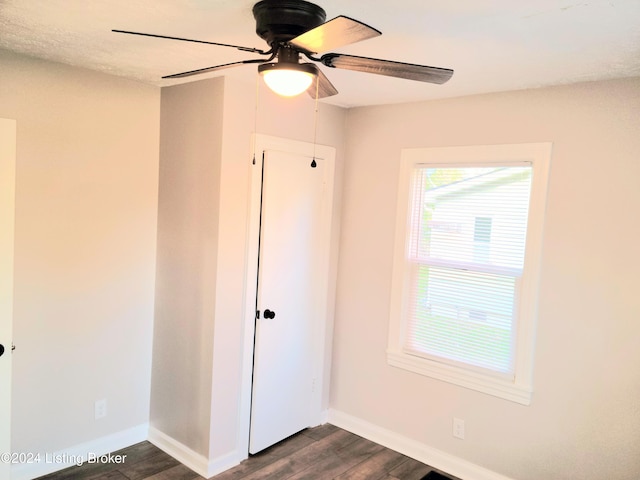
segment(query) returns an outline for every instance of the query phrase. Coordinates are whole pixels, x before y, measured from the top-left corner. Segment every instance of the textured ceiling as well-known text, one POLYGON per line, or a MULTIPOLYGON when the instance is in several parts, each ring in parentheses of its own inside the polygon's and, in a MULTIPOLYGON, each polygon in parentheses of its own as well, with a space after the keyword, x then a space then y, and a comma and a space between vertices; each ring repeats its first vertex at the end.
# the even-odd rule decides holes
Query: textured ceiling
MULTIPOLYGON (((422 100, 640 75, 640 0, 388 0, 316 0, 327 11, 327 20, 341 14, 357 19, 382 31, 382 36, 335 50, 345 53, 455 69, 454 77, 445 85, 434 85, 356 72, 322 68, 340 93, 323 101, 346 107, 422 100)), ((230 48, 112 33, 113 28, 233 44, 264 49, 269 47, 255 34, 255 23, 251 11, 254 0, 0 0, 0 48, 54 61, 79 66, 158 85, 169 85, 219 75, 227 75, 255 82, 257 66, 247 65, 203 76, 171 81, 161 81, 160 76, 251 58, 256 56, 230 48)))

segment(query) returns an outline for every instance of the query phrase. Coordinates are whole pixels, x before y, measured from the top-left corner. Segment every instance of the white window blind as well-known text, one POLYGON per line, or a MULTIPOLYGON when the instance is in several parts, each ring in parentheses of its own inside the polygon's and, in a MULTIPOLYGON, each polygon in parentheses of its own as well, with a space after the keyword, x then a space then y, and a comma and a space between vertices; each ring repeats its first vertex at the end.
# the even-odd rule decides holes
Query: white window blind
POLYGON ((453 364, 461 364, 514 378, 514 344, 518 298, 523 270, 532 175, 531 163, 522 164, 461 166, 414 165, 407 243, 408 304, 404 348, 406 353, 453 364))
POLYGON ((393 269, 392 273, 387 361, 392 366, 526 405, 530 404, 533 390, 533 372, 538 289, 542 259, 542 244, 547 185, 552 145, 548 143, 415 148, 403 149, 399 180, 393 269))

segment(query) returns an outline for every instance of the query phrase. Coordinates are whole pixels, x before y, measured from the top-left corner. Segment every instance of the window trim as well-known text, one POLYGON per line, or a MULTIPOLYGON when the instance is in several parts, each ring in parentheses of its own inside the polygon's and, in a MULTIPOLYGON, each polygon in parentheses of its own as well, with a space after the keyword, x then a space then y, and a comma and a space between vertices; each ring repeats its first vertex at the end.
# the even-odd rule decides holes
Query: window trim
POLYGON ((547 187, 552 143, 527 143, 517 144, 402 149, 401 155, 392 280, 387 360, 390 365, 525 405, 530 405, 533 391, 533 361, 535 341, 535 326, 537 315, 537 301, 542 250, 543 227, 546 205, 547 187), (471 366, 454 365, 406 353, 404 347, 405 315, 408 305, 409 270, 406 266, 410 210, 412 171, 416 165, 476 166, 491 164, 521 164, 529 162, 533 168, 525 256, 518 303, 518 311, 514 345, 514 375, 506 378, 503 374, 480 371, 471 366))

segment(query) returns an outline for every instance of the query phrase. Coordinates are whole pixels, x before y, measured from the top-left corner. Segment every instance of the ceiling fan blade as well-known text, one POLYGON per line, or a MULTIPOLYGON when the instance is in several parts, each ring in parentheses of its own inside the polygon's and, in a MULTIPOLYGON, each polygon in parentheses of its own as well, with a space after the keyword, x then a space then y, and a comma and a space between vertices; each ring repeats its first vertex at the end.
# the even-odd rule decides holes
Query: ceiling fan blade
POLYGON ((183 41, 205 44, 228 47, 234 48, 242 51, 262 54, 265 55, 270 53, 270 51, 264 51, 259 49, 228 44, 213 42, 169 36, 137 32, 113 29, 112 32, 119 33, 149 37, 183 41))
POLYGON ((332 53, 323 55, 319 61, 326 66, 331 67, 389 76, 437 84, 442 84, 448 81, 452 76, 454 71, 449 69, 420 65, 356 56, 332 53))
POLYGON ((317 71, 317 74, 313 82, 307 91, 310 96, 315 99, 317 93, 317 98, 324 98, 336 95, 338 92, 334 85, 333 85, 320 69, 316 67, 317 71))
POLYGON ((181 78, 224 69, 236 66, 245 64, 260 63, 265 63, 271 60, 271 58, 265 60, 261 59, 247 60, 235 62, 209 67, 179 73, 165 76, 161 77, 163 79, 181 78))
POLYGON ((330 50, 361 41, 370 38, 381 35, 380 31, 363 23, 345 16, 339 16, 300 35, 289 41, 295 47, 309 53, 316 53, 330 50))

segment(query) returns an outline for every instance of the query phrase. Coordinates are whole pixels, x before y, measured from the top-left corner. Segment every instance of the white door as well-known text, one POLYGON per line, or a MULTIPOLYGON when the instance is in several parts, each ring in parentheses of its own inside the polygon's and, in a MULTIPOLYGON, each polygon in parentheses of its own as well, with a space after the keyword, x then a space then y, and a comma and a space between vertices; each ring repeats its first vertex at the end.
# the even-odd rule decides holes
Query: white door
MULTIPOLYGON (((11 371, 12 321, 13 313, 13 269, 14 223, 15 163, 16 122, 12 120, 0 119, 0 342, 2 355, 0 357, 0 454, 10 452, 10 431, 11 371)), ((10 479, 10 464, 0 461, 0 479, 10 479)))
POLYGON ((303 429, 318 423, 318 406, 316 384, 323 350, 319 342, 326 314, 326 286, 328 275, 328 256, 332 189, 327 187, 327 175, 332 175, 333 167, 326 159, 297 153, 277 150, 265 150, 263 156, 260 226, 253 379, 249 452, 253 454, 303 429))

